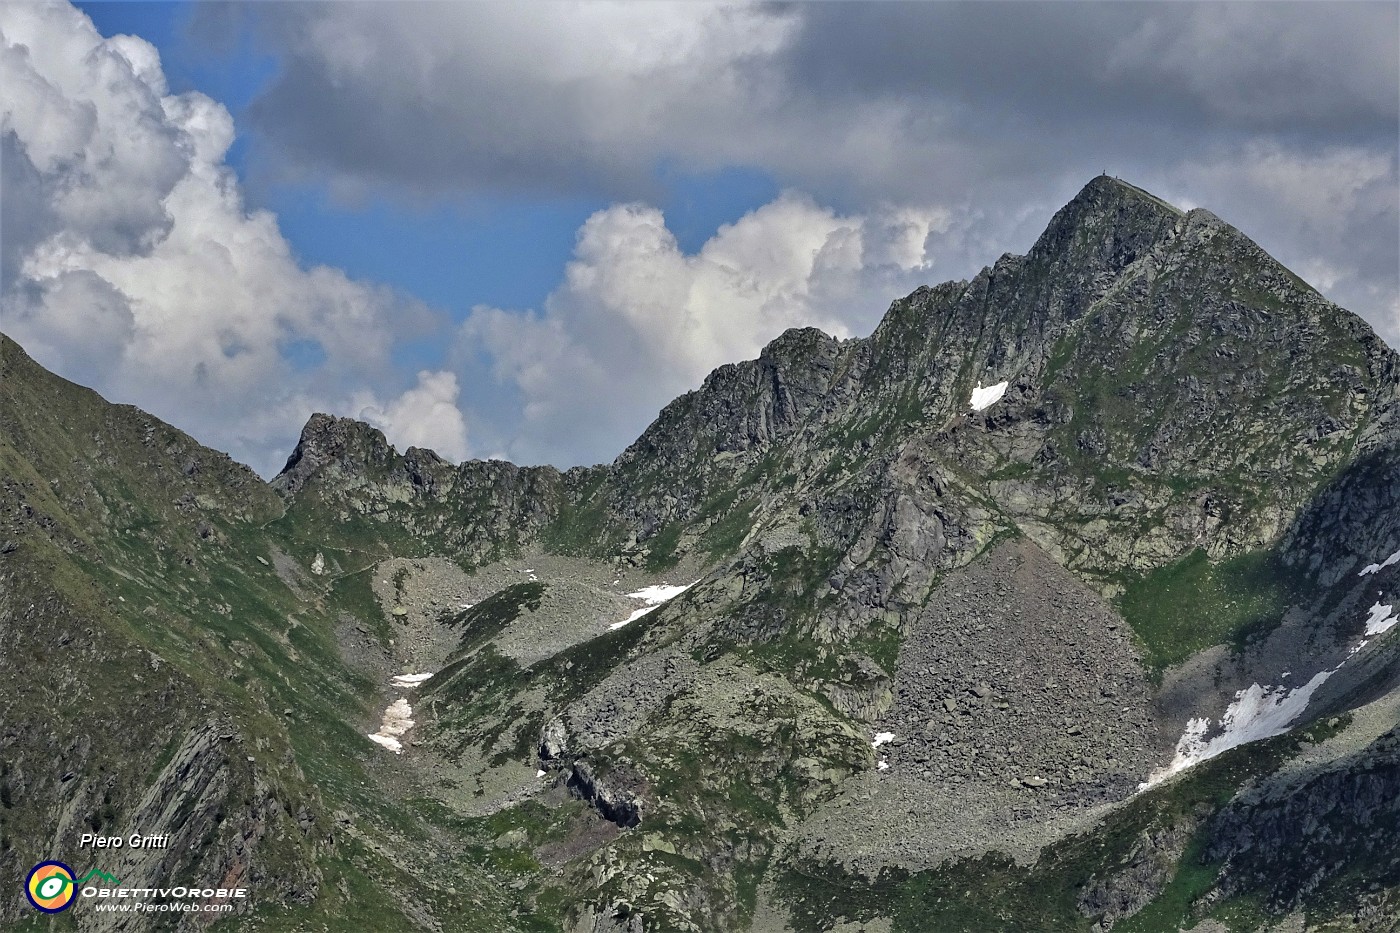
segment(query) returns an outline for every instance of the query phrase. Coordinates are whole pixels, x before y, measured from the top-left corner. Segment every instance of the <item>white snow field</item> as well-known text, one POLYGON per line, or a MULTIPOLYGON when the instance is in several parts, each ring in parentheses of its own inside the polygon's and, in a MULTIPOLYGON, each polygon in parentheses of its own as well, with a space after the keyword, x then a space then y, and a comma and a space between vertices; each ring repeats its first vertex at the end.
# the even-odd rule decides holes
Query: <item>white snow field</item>
POLYGON ((1192 718, 1177 744, 1175 757, 1168 765, 1151 773, 1140 789, 1152 786, 1169 776, 1180 772, 1237 746, 1284 733, 1305 709, 1313 693, 1334 673, 1336 669, 1318 672, 1306 685, 1292 689, 1281 686, 1266 687, 1256 683, 1237 693, 1234 701, 1225 711, 1218 722, 1219 733, 1207 740, 1206 736, 1211 726, 1210 718, 1192 718))
POLYGON ((1375 638, 1400 623, 1400 618, 1393 614, 1394 605, 1377 602, 1369 609, 1362 637, 1337 666, 1317 673, 1304 685, 1291 689, 1285 686, 1264 686, 1256 683, 1238 693, 1216 723, 1217 733, 1207 738, 1213 724, 1208 717, 1190 719, 1177 745, 1174 758, 1168 765, 1151 773, 1138 790, 1149 788, 1168 777, 1240 745, 1286 733, 1305 710, 1314 692, 1328 679, 1375 638))
POLYGON ((629 598, 646 601, 647 605, 634 611, 626 618, 620 621, 612 623, 608 626, 610 630, 616 630, 630 623, 652 611, 658 606, 672 599, 696 584, 676 585, 663 584, 647 586, 639 590, 625 595, 629 598))
MULTIPOLYGON (((375 733, 367 735, 371 740, 397 754, 402 754, 402 744, 399 738, 415 725, 411 706, 406 698, 400 697, 390 704, 384 712, 379 730, 375 733)), ((431 672, 420 673, 395 675, 389 683, 393 687, 402 690, 412 690, 435 675, 431 672)))
POLYGON ((398 698, 384 712, 381 725, 378 732, 367 736, 373 741, 397 754, 402 753, 402 744, 398 738, 414 726, 411 707, 406 699, 398 698))
POLYGON ((970 403, 971 409, 975 411, 983 410, 1001 399, 1009 386, 1008 382, 1004 381, 984 388, 979 381, 971 396, 970 403))
POLYGON ((1358 575, 1361 576, 1376 574, 1386 567, 1400 563, 1400 549, 1385 558, 1382 562, 1371 564, 1365 567, 1358 575))
POLYGON ((1370 636, 1380 635, 1392 628, 1400 619, 1393 614, 1394 604, 1381 605, 1378 600, 1369 610, 1370 615, 1366 621, 1365 635, 1370 636))

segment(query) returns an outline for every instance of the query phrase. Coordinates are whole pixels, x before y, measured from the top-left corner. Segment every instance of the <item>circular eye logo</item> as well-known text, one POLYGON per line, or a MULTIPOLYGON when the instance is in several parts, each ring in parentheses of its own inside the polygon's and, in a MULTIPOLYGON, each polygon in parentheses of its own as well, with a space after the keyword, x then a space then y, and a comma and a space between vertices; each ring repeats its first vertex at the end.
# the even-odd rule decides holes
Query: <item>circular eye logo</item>
POLYGON ((29 873, 26 883, 26 894, 30 903, 39 911, 47 913, 58 913, 71 906, 75 892, 74 873, 65 863, 54 861, 38 863, 29 873))

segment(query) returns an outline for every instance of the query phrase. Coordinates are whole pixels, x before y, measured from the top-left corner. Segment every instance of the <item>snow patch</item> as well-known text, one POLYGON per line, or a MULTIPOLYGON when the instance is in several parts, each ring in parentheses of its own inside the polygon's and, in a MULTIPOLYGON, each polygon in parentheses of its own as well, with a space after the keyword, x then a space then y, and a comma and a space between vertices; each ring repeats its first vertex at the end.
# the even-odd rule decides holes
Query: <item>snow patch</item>
POLYGON ((1400 550, 1397 550, 1379 563, 1374 563, 1369 565, 1359 572, 1359 576, 1369 575, 1378 573, 1384 568, 1395 564, 1400 563, 1400 550))
POLYGON ((1378 601, 1369 610, 1370 615, 1365 624, 1365 635, 1374 636, 1382 634, 1400 622, 1400 618, 1393 614, 1394 604, 1382 605, 1378 601))
POLYGON ((654 606, 668 601, 691 587, 694 583, 686 585, 670 585, 664 584, 648 586, 634 592, 626 594, 627 598, 641 599, 654 606))
MULTIPOLYGON (((380 727, 377 733, 369 735, 370 740, 397 754, 402 753, 402 744, 399 738, 415 725, 412 715, 412 709, 407 699, 400 697, 388 706, 383 714, 380 727)), ((421 673, 395 675, 390 682, 391 687, 403 690, 412 690, 435 675, 432 671, 421 673)))
POLYGON ((1168 777, 1243 744, 1283 734, 1305 709, 1314 692, 1335 672, 1335 668, 1317 673, 1308 683, 1294 689, 1281 686, 1263 686, 1257 683, 1239 692, 1216 724, 1220 732, 1207 740, 1212 724, 1208 717, 1191 719, 1177 744, 1175 757, 1168 765, 1151 773, 1140 789, 1149 787, 1168 777))
POLYGON ((654 610, 657 606, 648 606, 633 611, 628 617, 620 621, 609 624, 609 629, 614 630, 619 629, 654 610))
POLYGON ((1004 381, 984 388, 979 381, 971 396, 970 403, 971 409, 975 411, 983 410, 1001 399, 1009 386, 1009 382, 1004 381))
POLYGON ((546 776, 546 771, 542 770, 537 770, 536 778, 542 778, 546 776))
MULTIPOLYGON (((1400 617, 1393 615, 1394 604, 1382 605, 1378 600, 1370 609, 1363 636, 1337 666, 1317 673, 1305 684, 1290 690, 1285 686, 1264 687, 1257 683, 1239 692, 1216 724, 1219 733, 1207 739, 1212 727, 1209 718, 1192 718, 1177 743, 1175 757, 1168 765, 1151 773, 1147 781, 1139 785, 1139 790, 1147 789, 1169 776, 1240 745, 1286 733, 1302 713, 1319 687, 1375 638, 1400 623, 1400 617)), ((1292 672, 1284 672, 1280 678, 1288 678, 1292 672)))
POLYGON ((405 698, 399 698, 388 706, 383 715, 381 725, 377 733, 368 735, 369 739, 399 755, 402 751, 402 745, 399 738, 414 726, 411 706, 405 698))
POLYGON ((872 745, 877 748, 885 744, 892 742, 896 736, 891 732, 879 732, 874 735, 872 745))
POLYGON ((877 771, 887 771, 889 767, 888 761, 884 759, 880 759, 877 763, 877 771))
POLYGON ((644 600, 648 605, 633 611, 626 619, 612 623, 607 627, 611 630, 617 630, 650 612, 658 606, 666 602, 695 585, 694 581, 692 584, 678 585, 661 584, 648 586, 634 592, 625 594, 628 598, 644 600))

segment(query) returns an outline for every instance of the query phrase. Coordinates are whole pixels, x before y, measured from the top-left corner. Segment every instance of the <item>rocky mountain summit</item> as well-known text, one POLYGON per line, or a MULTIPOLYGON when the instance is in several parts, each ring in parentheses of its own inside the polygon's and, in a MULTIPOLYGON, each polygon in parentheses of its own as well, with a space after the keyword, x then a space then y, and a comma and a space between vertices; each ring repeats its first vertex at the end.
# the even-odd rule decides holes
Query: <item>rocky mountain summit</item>
MULTIPOLYGON (((4 342, 3 626, 1 875, 71 847, 82 823, 125 827, 153 820, 200 839, 130 872, 247 878, 256 893, 239 922, 275 928, 627 931, 1396 929, 1400 921, 1396 827, 1400 643, 1392 644, 1400 553, 1400 357, 1370 331, 1207 210, 1183 212, 1120 180, 1100 176, 1059 212, 1028 253, 896 301, 870 337, 842 341, 808 328, 781 334, 754 360, 723 366, 669 406, 614 463, 562 471, 493 461, 452 464, 419 447, 399 452, 373 427, 318 413, 271 484, 160 423, 61 381, 4 342), (121 755, 122 723, 150 708, 166 751, 134 738, 154 762, 121 755), (43 646, 61 631, 59 661, 43 646)), ((73 912, 80 928, 113 925, 110 915, 73 912)))

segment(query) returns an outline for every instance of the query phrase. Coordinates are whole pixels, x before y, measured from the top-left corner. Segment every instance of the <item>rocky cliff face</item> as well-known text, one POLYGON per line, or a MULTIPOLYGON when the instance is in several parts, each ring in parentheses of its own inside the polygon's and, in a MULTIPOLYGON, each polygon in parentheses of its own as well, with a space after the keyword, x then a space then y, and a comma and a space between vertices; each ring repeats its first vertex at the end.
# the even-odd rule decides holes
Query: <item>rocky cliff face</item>
MULTIPOLYGON (((1400 665, 1387 625, 1400 555, 1400 359, 1358 319, 1330 303, 1209 211, 1183 212, 1117 179, 1097 178, 1057 214, 1027 256, 1004 256, 969 281, 922 288, 895 303, 869 338, 840 341, 810 329, 784 333, 755 360, 724 366, 673 404, 611 465, 562 471, 395 451, 373 427, 317 414, 270 488, 161 426, 69 400, 117 427, 93 450, 79 449, 88 432, 16 414, 6 468, 15 551, 54 562, 12 577, 27 600, 61 564, 76 618, 100 618, 76 593, 105 592, 112 629, 175 669, 202 703, 164 702, 176 765, 120 779, 112 820, 157 819, 177 798, 230 824, 197 864, 255 880, 263 900, 306 904, 297 921, 355 915, 434 928, 617 930, 831 929, 838 921, 900 929, 1177 929, 1206 919, 1260 924, 1299 908, 1327 917, 1389 910, 1394 847, 1346 844, 1385 816, 1400 665), (392 705, 408 722, 396 753, 362 738, 392 705), (234 723, 242 763, 207 734, 214 719, 234 723), (314 853, 325 869, 277 873, 297 853, 314 853), (1184 762, 1206 761, 1139 794, 1139 784, 1184 762), (448 872, 406 872, 422 852, 448 872)), ((23 825, 60 841, 73 819, 56 793, 34 796, 36 766, 83 732, 75 723, 53 749, 7 733, 22 763, 5 778, 35 801, 23 825)), ((97 790, 85 788, 70 812, 90 811, 97 790)), ((16 610, 13 623, 37 632, 38 618, 16 610)))
POLYGON ((872 553, 862 563, 894 561, 873 592, 859 592, 860 611, 893 599, 916 604, 928 587, 896 597, 891 579, 918 578, 920 566, 959 566, 996 532, 1016 527, 1109 595, 1121 592, 1124 577, 1167 565, 1201 547, 1214 560, 1271 546, 1324 481, 1394 414, 1394 355, 1363 322, 1330 304, 1232 228, 1202 209, 1184 214, 1139 189, 1102 176, 1059 212, 1027 256, 1005 256, 971 281, 920 290, 894 305, 872 337, 842 343, 810 329, 783 334, 754 361, 721 367, 696 391, 677 399, 610 468, 557 474, 487 462, 451 468, 420 451, 397 456, 373 430, 317 415, 275 486, 294 498, 318 470, 366 515, 421 496, 453 504, 453 514, 505 516, 500 528, 424 529, 478 558, 527 545, 551 529, 584 553, 613 557, 634 540, 655 566, 688 552, 718 550, 706 534, 740 512, 811 520, 821 548, 872 553), (899 537, 892 527, 856 527, 829 505, 850 498, 862 522, 879 506, 938 518, 942 539, 932 554, 910 541, 892 554, 867 542, 899 537), (1004 382, 1007 394, 987 412, 968 411, 973 386, 1004 382), (949 496, 946 487, 968 472, 979 477, 975 491, 949 496), (1307 347, 1311 365, 1297 366, 1298 347, 1307 347))
MULTIPOLYGON (((297 545, 276 531, 284 503, 251 471, 136 409, 118 406, 45 372, 8 339, 0 338, 0 715, 0 879, 13 894, 36 862, 59 858, 81 874, 96 868, 132 887, 247 887, 252 897, 233 905, 240 924, 271 905, 303 907, 303 917, 344 898, 350 882, 385 861, 336 845, 336 809, 347 806, 343 788, 363 782, 346 719, 361 716, 363 682, 344 668, 327 638, 347 604, 339 594, 310 592, 311 573, 278 575, 298 565, 284 551, 297 545), (82 835, 164 837, 163 848, 81 846, 82 835)), ((78 903, 64 916, 79 929, 147 929, 150 916, 95 911, 91 903, 78 903)), ((163 928, 202 929, 225 917, 212 912, 156 914, 163 928)), ((0 926, 21 928, 37 915, 21 896, 0 900, 0 926)))
MULTIPOLYGON (((1220 880, 1209 896, 1219 899, 1243 891, 1256 892, 1278 910, 1290 910, 1310 902, 1318 891, 1350 874, 1394 879, 1400 871, 1400 853, 1392 841, 1400 820, 1400 735, 1393 727, 1363 748, 1308 769, 1287 769, 1238 797, 1210 825, 1204 858, 1223 863, 1220 880)), ((1356 878, 1345 879, 1356 887, 1356 878)))
POLYGON ((571 471, 567 476, 550 467, 523 468, 501 461, 472 461, 455 467, 430 450, 411 448, 401 454, 391 447, 380 430, 352 420, 317 413, 309 420, 292 455, 271 486, 290 501, 290 510, 306 514, 306 523, 317 525, 328 539, 348 543, 370 527, 369 543, 379 542, 390 552, 408 554, 428 551, 460 553, 473 562, 504 553, 512 553, 539 536, 541 530, 557 517, 566 490, 576 485, 587 471, 571 471))
MULTIPOLYGON (((870 338, 840 342, 810 329, 785 333, 753 361, 721 367, 699 389, 676 400, 613 465, 562 475, 522 514, 499 465, 470 464, 447 473, 477 476, 476 514, 508 515, 517 534, 443 544, 468 563, 541 548, 661 574, 684 563, 710 569, 685 597, 633 624, 603 665, 584 665, 563 703, 495 701, 509 731, 554 722, 567 755, 545 757, 546 773, 587 774, 586 786, 623 774, 652 825, 735 825, 750 844, 742 856, 723 839, 666 843, 731 873, 760 872, 784 838, 798 839, 799 860, 835 856, 853 871, 875 871, 880 863, 919 867, 940 852, 976 852, 976 841, 1012 831, 999 813, 1054 828, 1056 809, 1124 798, 1194 716, 1217 716, 1247 676, 1279 678, 1304 641, 1320 646, 1306 619, 1339 618, 1359 560, 1400 543, 1392 518, 1396 357, 1360 320, 1335 307, 1209 211, 1182 212, 1117 179, 1097 178, 1057 215, 1027 256, 1005 256, 970 280, 920 290, 896 303, 870 338), (965 658, 987 621, 960 622, 963 605, 1000 597, 1048 628, 1061 613, 1085 626, 1111 600, 1109 628, 1063 635, 1071 654, 1047 657, 1044 682, 1026 682, 1014 660, 1034 642, 1020 634, 1003 660, 965 658), (774 676, 760 691, 770 709, 798 710, 805 697, 821 698, 823 725, 804 744, 751 759, 732 750, 696 760, 665 748, 712 748, 715 735, 748 735, 724 670, 774 676), (956 596, 947 589, 958 571, 1018 537, 1020 552, 1070 572, 1090 589, 1051 609, 982 575, 956 596), (966 842, 909 860, 839 830, 857 810, 824 810, 858 774, 877 778, 869 812, 909 834, 921 821, 966 842), (1116 635, 1131 639, 1140 655, 1104 663, 1118 676, 1084 691, 1071 673, 1116 635), (740 762, 792 788, 737 805, 727 775, 740 762), (872 735, 888 727, 900 745, 855 758, 838 737, 851 725, 872 735), (1201 650, 1263 637, 1293 608, 1293 623, 1261 646, 1176 668, 1201 650), (709 792, 686 801, 665 797, 678 767, 709 792), (1004 395, 983 411, 969 405, 975 387, 1005 384, 1004 395), (772 835, 770 811, 823 829, 772 835), (1086 736, 1085 749, 1053 763, 1034 756, 1086 736), (931 797, 965 802, 942 816, 907 802, 931 797), (970 686, 948 678, 971 663, 980 671, 970 686), (1093 751, 1126 724, 1110 759, 1093 751), (995 731, 1007 713, 1023 743, 995 731), (1148 679, 1169 674, 1158 706, 1148 679)), ((627 885, 627 901, 666 926, 696 915, 743 916, 738 888, 709 887, 704 906, 674 902, 682 877, 627 885)), ((474 653, 451 693, 491 691, 474 653)), ((550 675, 525 667, 510 690, 545 697, 550 675)), ((403 467, 387 468, 368 484, 382 500, 406 484, 403 467)), ((297 507, 304 483, 297 461, 277 483, 297 507)), ((1345 707, 1343 675, 1324 694, 1345 707)), ((389 523, 422 522, 425 509, 411 509, 389 523)), ((1030 846, 1064 829, 1017 836, 1030 846)), ((1332 635, 1327 652, 1347 651, 1346 639, 1332 635)))

